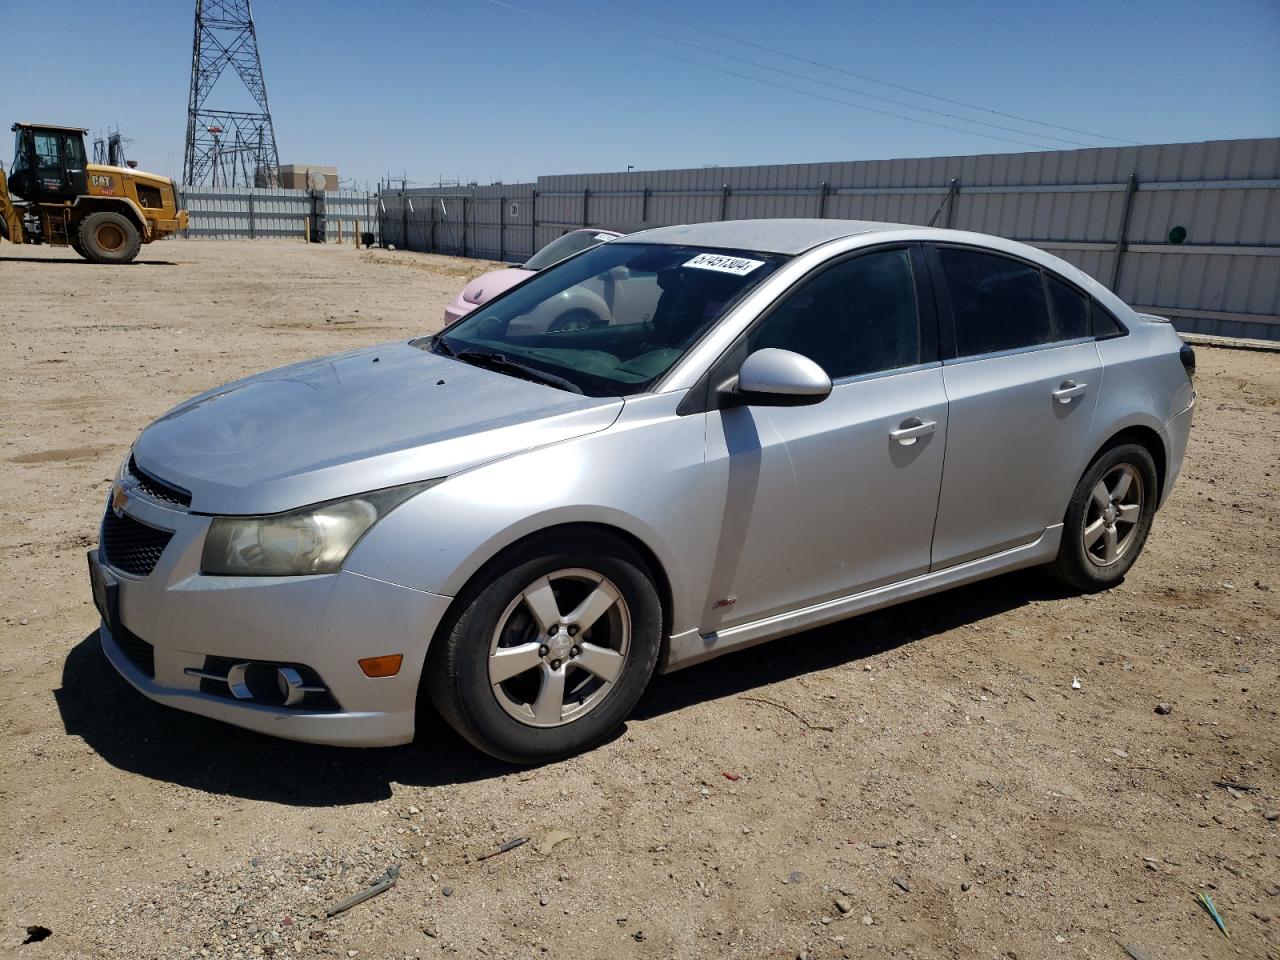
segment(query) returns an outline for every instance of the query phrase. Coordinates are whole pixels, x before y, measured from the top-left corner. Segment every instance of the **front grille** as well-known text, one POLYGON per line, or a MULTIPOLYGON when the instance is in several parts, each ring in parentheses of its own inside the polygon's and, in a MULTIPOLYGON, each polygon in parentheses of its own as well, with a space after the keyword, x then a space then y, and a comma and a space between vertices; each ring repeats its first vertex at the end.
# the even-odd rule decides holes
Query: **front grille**
POLYGON ((141 671, 150 678, 154 678, 155 673, 154 664, 154 647, 134 634, 121 624, 117 624, 113 637, 117 645, 127 658, 141 671))
POLYGON ((173 535, 170 531, 160 530, 142 523, 127 515, 118 516, 108 507, 102 526, 100 549, 104 560, 107 564, 128 574, 144 578, 152 572, 173 535))
POLYGON ((140 469, 131 454, 126 470, 136 483, 139 490, 151 499, 160 502, 185 507, 189 507, 191 503, 191 495, 185 491, 165 483, 147 474, 140 469))

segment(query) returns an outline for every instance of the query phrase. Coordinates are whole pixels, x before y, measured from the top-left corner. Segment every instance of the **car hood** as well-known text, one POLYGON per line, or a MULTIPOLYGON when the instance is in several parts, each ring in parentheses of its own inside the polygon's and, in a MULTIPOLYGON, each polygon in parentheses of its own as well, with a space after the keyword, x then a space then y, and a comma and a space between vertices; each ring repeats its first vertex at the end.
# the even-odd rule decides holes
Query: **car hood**
POLYGON ((488 272, 470 281, 462 291, 462 299, 468 303, 477 305, 485 303, 524 280, 533 275, 533 271, 517 268, 505 268, 488 272))
POLYGON ((265 514, 385 487, 448 475, 484 462, 607 428, 622 409, 621 399, 587 397, 480 368, 399 341, 282 368, 219 387, 178 406, 146 428, 135 443, 133 455, 141 470, 192 493, 192 512, 219 514, 265 514))

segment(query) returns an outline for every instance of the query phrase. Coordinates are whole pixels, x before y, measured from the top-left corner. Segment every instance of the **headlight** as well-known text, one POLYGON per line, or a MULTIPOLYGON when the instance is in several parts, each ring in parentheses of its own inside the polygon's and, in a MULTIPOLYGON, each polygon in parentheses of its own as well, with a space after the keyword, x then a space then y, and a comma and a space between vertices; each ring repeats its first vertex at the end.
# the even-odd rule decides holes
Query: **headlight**
POLYGON ((273 515, 254 517, 218 517, 213 520, 205 540, 201 565, 203 573, 217 575, 264 576, 294 576, 332 573, 338 571, 353 547, 376 522, 410 497, 441 481, 434 480, 395 487, 273 515))

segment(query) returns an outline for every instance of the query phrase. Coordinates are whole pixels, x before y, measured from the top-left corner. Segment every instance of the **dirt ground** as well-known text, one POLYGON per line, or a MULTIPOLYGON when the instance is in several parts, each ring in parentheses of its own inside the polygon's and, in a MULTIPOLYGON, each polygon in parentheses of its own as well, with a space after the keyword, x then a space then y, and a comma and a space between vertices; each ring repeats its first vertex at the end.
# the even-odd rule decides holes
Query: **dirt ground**
POLYGON ((268 241, 204 242, 157 243, 129 268, 90 266, 68 252, 0 245, 0 583, 0 731, 4 776, 0 788, 0 954, 29 958, 327 957, 694 957, 1125 958, 1258 957, 1280 958, 1280 354, 1201 349, 1197 420, 1183 475, 1138 565, 1122 587, 1095 597, 1065 596, 1033 572, 1017 574, 798 636, 659 679, 621 735, 587 755, 539 769, 514 769, 482 757, 437 723, 411 747, 354 752, 275 741, 151 704, 117 677, 100 654, 85 568, 112 475, 138 431, 174 403, 218 383, 286 362, 436 329, 446 300, 484 264, 432 256, 268 241), (395 888, 330 920, 323 910, 394 867, 401 868, 395 888), (1194 896, 1210 894, 1231 933, 1226 940, 1194 896), (530 843, 480 862, 515 836, 530 843), (31 927, 52 933, 23 946, 31 927))

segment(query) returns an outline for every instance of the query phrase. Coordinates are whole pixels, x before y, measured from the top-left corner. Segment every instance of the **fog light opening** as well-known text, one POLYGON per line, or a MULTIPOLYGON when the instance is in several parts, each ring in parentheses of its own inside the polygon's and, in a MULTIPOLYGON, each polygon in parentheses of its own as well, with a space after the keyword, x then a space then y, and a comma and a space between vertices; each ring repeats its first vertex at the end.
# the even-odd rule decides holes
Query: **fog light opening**
POLYGON ((388 678, 397 675, 401 667, 403 659, 403 654, 391 654, 361 659, 357 661, 364 675, 370 678, 388 678))

